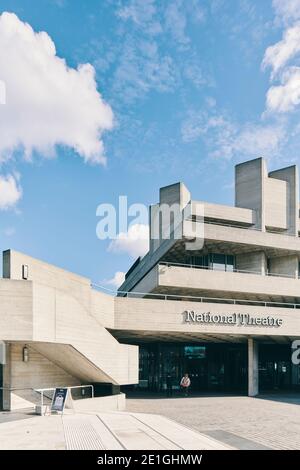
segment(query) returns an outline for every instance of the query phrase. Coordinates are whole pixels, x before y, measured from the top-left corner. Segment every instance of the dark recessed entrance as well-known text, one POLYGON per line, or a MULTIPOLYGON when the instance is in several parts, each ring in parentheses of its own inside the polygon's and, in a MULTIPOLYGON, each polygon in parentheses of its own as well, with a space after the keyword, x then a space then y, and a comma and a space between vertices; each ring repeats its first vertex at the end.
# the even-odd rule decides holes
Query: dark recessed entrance
POLYGON ((297 365, 293 365, 291 359, 291 347, 289 344, 283 345, 279 345, 259 344, 259 388, 260 392, 268 391, 285 391, 296 390, 300 388, 300 367, 297 365))
POLYGON ((166 388, 166 380, 168 373, 172 376, 173 390, 179 389, 180 379, 186 371, 189 375, 192 383, 191 387, 191 391, 196 392, 221 392, 225 393, 234 392, 247 393, 247 344, 218 344, 208 343, 190 344, 158 343, 153 344, 140 345, 140 382, 139 387, 145 390, 163 392, 166 388))
MULTIPOLYGON (((128 391, 132 389, 164 393, 167 388, 167 375, 171 375, 173 391, 180 390, 180 381, 184 373, 188 373, 191 379, 191 393, 232 393, 244 395, 248 393, 248 343, 197 343, 169 342, 145 343, 141 344, 137 342, 139 349, 140 360, 139 365, 139 385, 125 387, 128 391)), ((259 371, 259 393, 300 391, 300 365, 292 364, 292 354, 291 343, 281 344, 273 344, 259 343, 258 347, 259 357, 258 367, 259 371)))

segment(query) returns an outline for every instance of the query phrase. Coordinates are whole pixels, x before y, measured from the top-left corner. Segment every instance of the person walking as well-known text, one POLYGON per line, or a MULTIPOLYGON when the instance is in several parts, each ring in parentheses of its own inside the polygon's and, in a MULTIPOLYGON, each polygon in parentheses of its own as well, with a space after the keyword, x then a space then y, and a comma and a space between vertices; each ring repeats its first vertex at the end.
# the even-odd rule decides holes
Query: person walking
POLYGON ((189 388, 191 384, 191 381, 187 373, 185 373, 181 380, 180 385, 183 392, 186 397, 188 396, 189 388))
POLYGON ((170 373, 168 373, 166 378, 167 392, 167 396, 170 397, 172 396, 172 393, 173 389, 172 391, 173 386, 172 381, 172 377, 170 373))

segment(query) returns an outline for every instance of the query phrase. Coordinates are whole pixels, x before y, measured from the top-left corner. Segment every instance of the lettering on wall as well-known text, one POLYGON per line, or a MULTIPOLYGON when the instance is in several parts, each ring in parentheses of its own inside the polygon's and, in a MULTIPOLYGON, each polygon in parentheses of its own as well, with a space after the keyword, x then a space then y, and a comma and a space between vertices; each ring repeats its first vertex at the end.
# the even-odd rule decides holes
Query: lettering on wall
POLYGON ((271 327, 277 328, 283 326, 283 321, 281 318, 268 316, 257 316, 244 313, 220 314, 212 314, 211 312, 199 313, 192 310, 187 310, 183 312, 185 324, 186 323, 215 324, 228 325, 246 326, 271 327))

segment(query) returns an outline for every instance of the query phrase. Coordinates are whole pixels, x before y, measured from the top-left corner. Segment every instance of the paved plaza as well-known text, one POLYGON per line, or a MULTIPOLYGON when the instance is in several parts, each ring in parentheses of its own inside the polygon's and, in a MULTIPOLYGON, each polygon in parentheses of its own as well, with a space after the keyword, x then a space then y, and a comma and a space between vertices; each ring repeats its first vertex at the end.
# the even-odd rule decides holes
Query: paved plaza
POLYGON ((200 450, 228 450, 232 448, 230 445, 222 443, 212 436, 203 435, 163 416, 142 413, 114 412, 105 412, 77 413, 67 411, 64 415, 36 416, 29 409, 27 414, 23 412, 12 413, 10 416, 0 413, 0 450, 127 450, 189 450, 193 449, 200 450))
POLYGON ((162 396, 141 394, 137 396, 128 396, 126 412, 99 412, 80 413, 69 410, 63 415, 57 415, 38 417, 30 410, 21 410, 10 413, 0 413, 0 449, 68 449, 121 450, 146 449, 151 450, 204 449, 300 449, 300 395, 281 396, 277 395, 254 398, 235 396, 200 396, 166 398, 162 396))
POLYGON ((256 398, 229 396, 192 397, 184 398, 179 397, 169 398, 150 396, 127 398, 127 410, 137 412, 158 413, 175 420, 180 423, 193 428, 199 432, 213 437, 238 449, 300 449, 300 394, 294 395, 270 395, 256 398))

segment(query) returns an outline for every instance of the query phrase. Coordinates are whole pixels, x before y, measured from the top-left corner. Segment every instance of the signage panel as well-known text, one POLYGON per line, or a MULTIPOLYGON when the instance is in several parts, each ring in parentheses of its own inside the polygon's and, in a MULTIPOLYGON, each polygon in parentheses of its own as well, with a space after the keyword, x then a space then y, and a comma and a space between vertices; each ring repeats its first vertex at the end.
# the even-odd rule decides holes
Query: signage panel
POLYGON ((67 396, 68 390, 67 388, 56 388, 54 394, 52 401, 51 407, 51 411, 55 411, 62 412, 64 411, 65 404, 67 396))

